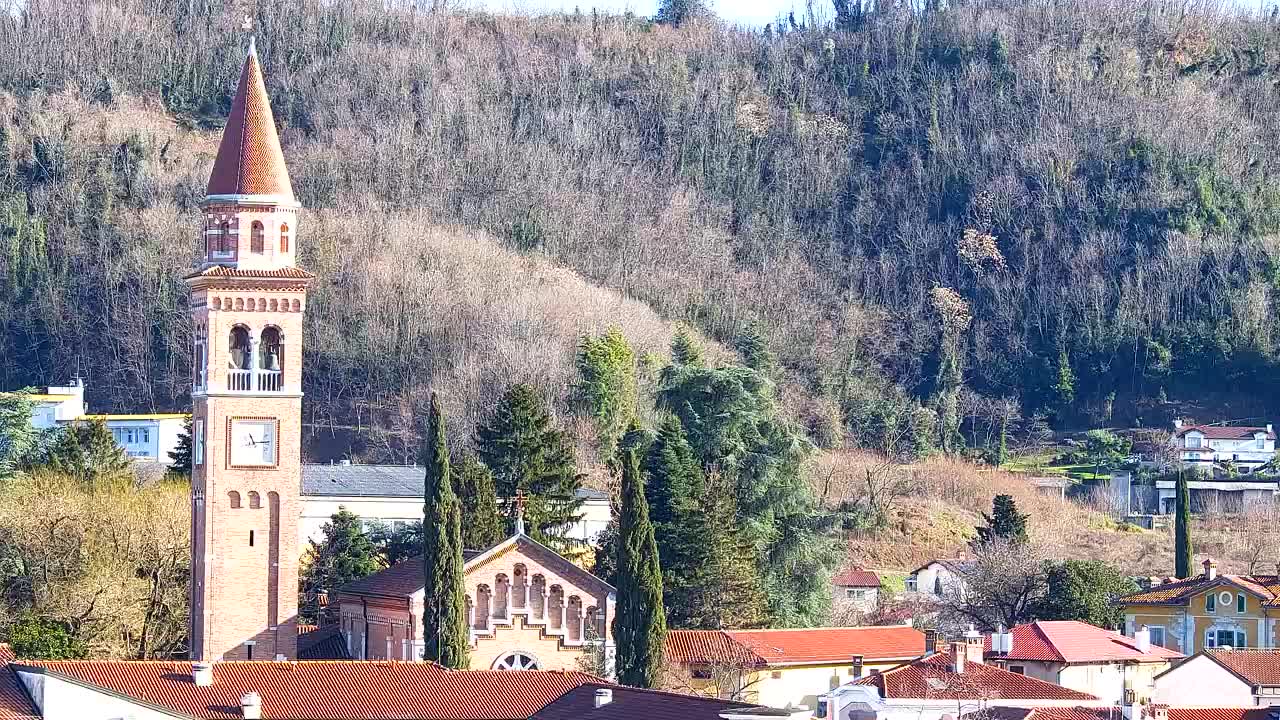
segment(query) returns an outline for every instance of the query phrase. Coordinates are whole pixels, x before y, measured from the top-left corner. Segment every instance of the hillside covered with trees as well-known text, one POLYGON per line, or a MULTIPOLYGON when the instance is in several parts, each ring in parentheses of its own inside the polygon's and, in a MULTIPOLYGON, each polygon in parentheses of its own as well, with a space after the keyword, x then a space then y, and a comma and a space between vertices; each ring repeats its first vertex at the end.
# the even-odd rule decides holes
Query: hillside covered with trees
MULTIPOLYGON (((316 425, 360 428, 367 458, 404 457, 409 419, 430 388, 439 390, 461 434, 486 417, 510 383, 531 382, 568 414, 577 338, 615 324, 656 369, 679 319, 726 346, 771 348, 784 404, 821 445, 894 446, 908 427, 915 445, 983 444, 1019 416, 1066 428, 1094 421, 1164 422, 1169 401, 1191 401, 1240 417, 1273 414, 1280 402, 1266 378, 1278 368, 1274 302, 1280 279, 1272 235, 1280 219, 1273 140, 1279 115, 1276 18, 1233 14, 1205 2, 1077 0, 1042 2, 837 3, 831 22, 798 19, 760 30, 734 29, 712 19, 671 26, 641 18, 572 14, 530 18, 418 11, 413 4, 258 1, 258 41, 295 185, 303 204, 302 263, 319 274, 308 315, 307 418, 316 425)), ((0 385, 11 388, 85 374, 97 409, 170 408, 186 404, 189 334, 180 275, 196 261, 199 200, 244 48, 239 5, 211 0, 147 1, 41 0, 0 18, 0 37, 9 59, 0 70, 0 385)))

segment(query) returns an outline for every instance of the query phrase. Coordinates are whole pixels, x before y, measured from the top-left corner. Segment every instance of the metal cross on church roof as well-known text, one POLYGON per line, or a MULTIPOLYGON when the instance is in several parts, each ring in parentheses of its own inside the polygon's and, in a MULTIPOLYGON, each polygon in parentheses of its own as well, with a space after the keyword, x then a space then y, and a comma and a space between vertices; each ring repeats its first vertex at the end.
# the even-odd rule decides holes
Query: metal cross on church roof
POLYGON ((518 489, 513 497, 516 512, 515 531, 516 535, 522 535, 525 533, 524 522, 524 511, 529 495, 522 489, 518 489))

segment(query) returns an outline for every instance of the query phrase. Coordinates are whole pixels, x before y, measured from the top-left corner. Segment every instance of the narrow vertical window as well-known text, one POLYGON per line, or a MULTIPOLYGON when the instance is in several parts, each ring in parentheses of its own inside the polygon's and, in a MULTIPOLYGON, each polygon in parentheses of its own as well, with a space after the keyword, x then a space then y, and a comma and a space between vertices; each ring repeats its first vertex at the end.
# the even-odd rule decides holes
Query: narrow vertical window
POLYGON ((193 432, 192 444, 193 454, 192 461, 194 465, 202 465, 204 457, 204 420, 196 420, 193 424, 193 432))
POLYGON ((232 245, 230 229, 230 223, 224 220, 220 226, 218 237, 218 250, 220 254, 230 254, 232 251, 232 245))
POLYGON ((280 229, 280 253, 288 253, 290 245, 289 228, 287 224, 281 224, 280 229))
POLYGON ((260 221, 253 221, 251 228, 251 252, 255 254, 262 254, 264 251, 264 227, 260 221))
POLYGON ((255 543, 255 531, 250 529, 249 534, 249 547, 253 547, 255 543))

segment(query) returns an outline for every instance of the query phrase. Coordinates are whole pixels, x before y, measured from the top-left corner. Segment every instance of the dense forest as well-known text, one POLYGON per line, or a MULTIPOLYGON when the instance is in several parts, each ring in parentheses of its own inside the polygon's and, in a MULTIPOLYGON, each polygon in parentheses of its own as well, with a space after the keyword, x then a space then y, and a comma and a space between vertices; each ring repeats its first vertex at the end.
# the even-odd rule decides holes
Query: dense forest
MULTIPOLYGON (((1280 223, 1275 144, 1280 116, 1280 17, 1231 13, 1210 0, 935 0, 924 3, 839 0, 827 21, 796 17, 759 30, 730 27, 712 18, 673 26, 638 17, 580 13, 527 17, 422 10, 411 2, 258 0, 251 11, 294 185, 302 202, 301 263, 318 274, 307 322, 306 416, 318 427, 358 428, 366 459, 403 458, 413 416, 431 389, 441 391, 460 444, 512 383, 533 383, 568 417, 578 338, 617 325, 653 374, 663 365, 676 320, 710 337, 713 355, 762 340, 774 353, 782 403, 819 444, 888 445, 900 419, 939 413, 943 437, 1020 417, 1063 429, 1099 423, 1164 423, 1181 402, 1216 418, 1263 417, 1280 409, 1275 383, 1280 258, 1272 238, 1280 223)), ((243 4, 213 0, 32 0, 0 19, 0 386, 50 383, 83 373, 96 409, 180 408, 187 403, 189 330, 181 276, 197 259, 198 204, 244 51, 243 4)))

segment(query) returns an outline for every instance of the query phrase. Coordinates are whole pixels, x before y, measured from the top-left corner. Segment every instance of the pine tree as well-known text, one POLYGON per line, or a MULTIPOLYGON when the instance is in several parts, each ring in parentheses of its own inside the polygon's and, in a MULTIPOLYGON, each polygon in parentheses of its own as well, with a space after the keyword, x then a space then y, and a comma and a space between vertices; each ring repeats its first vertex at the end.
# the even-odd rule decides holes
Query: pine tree
POLYGON ((676 330, 671 345, 672 363, 677 366, 701 366, 703 361, 701 348, 693 337, 691 331, 682 323, 676 330))
POLYGON ((775 360, 767 345, 767 340, 759 321, 752 321, 744 329, 735 340, 735 347, 743 359, 744 365, 765 375, 771 374, 775 365, 775 360))
POLYGON ((580 379, 574 390, 575 402, 593 418, 596 428, 601 455, 608 458, 614 455, 618 441, 636 410, 637 392, 635 369, 635 354, 618 328, 610 328, 602 337, 585 336, 581 339, 576 363, 580 379))
POLYGON ((624 685, 648 688, 656 686, 663 658, 666 630, 665 614, 662 596, 662 574, 653 528, 649 519, 643 484, 635 451, 624 449, 622 459, 620 536, 618 545, 617 612, 614 622, 614 637, 617 648, 617 680, 624 685))
POLYGON ((688 627, 704 629, 763 627, 768 622, 766 598, 758 579, 756 549, 744 537, 738 527, 737 507, 733 493, 717 475, 707 476, 701 491, 702 502, 698 512, 692 519, 693 535, 699 539, 694 546, 698 551, 698 570, 681 601, 688 604, 688 609, 680 611, 688 627))
POLYGON ((581 518, 579 511, 582 501, 577 495, 582 480, 577 471, 572 445, 562 431, 554 427, 547 407, 536 389, 527 384, 516 384, 505 393, 494 416, 477 431, 477 449, 482 460, 492 472, 498 495, 510 499, 520 489, 530 496, 525 512, 527 531, 531 537, 560 550, 572 544, 563 537, 568 527, 581 518))
POLYGON ((305 619, 319 624, 323 621, 336 621, 337 606, 331 604, 328 611, 318 607, 316 600, 320 591, 333 592, 350 582, 372 574, 384 568, 378 545, 362 530, 360 518, 343 507, 322 528, 323 539, 319 542, 312 541, 308 552, 309 560, 302 578, 303 595, 300 611, 305 619), (329 613, 327 618, 322 617, 322 613, 329 613))
POLYGON ((991 515, 983 514, 987 526, 976 528, 978 535, 977 544, 984 544, 996 540, 1006 540, 1011 542, 1022 543, 1028 541, 1027 522, 1029 515, 1018 512, 1016 504, 1011 495, 1003 494, 995 496, 993 500, 993 511, 991 515))
POLYGON ((103 420, 93 420, 86 423, 77 423, 61 429, 47 451, 46 463, 53 468, 78 478, 83 482, 92 486, 127 479, 131 473, 131 459, 117 443, 103 420))
POLYGON ((497 506, 493 476, 488 467, 469 453, 463 458, 457 480, 458 495, 461 506, 462 545, 464 549, 485 550, 505 538, 504 522, 497 506))
POLYGON ((678 26, 692 19, 710 13, 706 0, 661 0, 656 18, 657 22, 678 26))
POLYGON ((462 669, 469 667, 469 640, 465 600, 460 511, 458 500, 453 490, 443 417, 437 396, 433 392, 422 462, 426 468, 424 488, 423 555, 425 586, 423 632, 425 644, 424 659, 437 662, 449 668, 462 669))
POLYGON ((167 454, 171 462, 170 467, 172 472, 190 475, 192 468, 192 455, 193 451, 192 438, 192 421, 189 416, 185 421, 183 432, 179 434, 177 443, 174 449, 167 454))
POLYGON ((1191 577, 1191 567, 1193 555, 1193 548, 1190 536, 1191 511, 1188 485, 1183 472, 1179 471, 1176 486, 1175 550, 1175 576, 1181 579, 1191 577))
POLYGON ((691 596, 700 591, 705 554, 698 544, 707 542, 705 523, 699 499, 704 488, 701 468, 686 439, 678 418, 669 415, 661 424, 657 436, 645 455, 644 467, 646 494, 663 574, 664 600, 670 626, 684 628, 698 626, 693 617, 702 615, 691 596))

